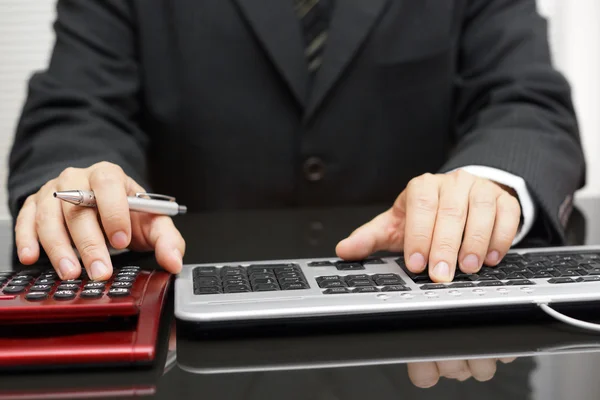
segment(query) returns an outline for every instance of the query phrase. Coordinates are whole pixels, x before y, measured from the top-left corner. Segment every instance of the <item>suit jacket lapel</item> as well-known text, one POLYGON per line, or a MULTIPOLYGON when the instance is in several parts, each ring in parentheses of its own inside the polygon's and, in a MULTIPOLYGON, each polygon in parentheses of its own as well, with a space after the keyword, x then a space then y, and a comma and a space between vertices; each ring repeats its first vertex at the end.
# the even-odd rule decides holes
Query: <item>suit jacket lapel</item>
MULTIPOLYGON (((335 2, 335 6, 329 30, 328 38, 324 52, 322 65, 316 75, 305 113, 305 121, 311 118, 328 93, 332 88, 367 36, 388 0, 340 0, 335 2)), ((280 1, 286 4, 285 0, 280 1)))
POLYGON ((255 33, 267 51, 276 67, 290 87, 301 106, 305 106, 307 93, 308 75, 307 64, 304 55, 304 43, 300 23, 294 13, 292 0, 235 0, 238 4, 252 27, 255 33))

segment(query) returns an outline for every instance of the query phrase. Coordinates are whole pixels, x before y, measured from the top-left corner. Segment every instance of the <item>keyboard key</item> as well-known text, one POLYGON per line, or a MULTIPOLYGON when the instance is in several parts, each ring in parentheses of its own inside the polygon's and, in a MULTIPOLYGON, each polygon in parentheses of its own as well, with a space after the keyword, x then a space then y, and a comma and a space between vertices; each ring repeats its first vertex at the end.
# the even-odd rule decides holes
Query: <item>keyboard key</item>
POLYGON ((25 297, 26 299, 32 301, 38 301, 45 300, 48 296, 49 295, 45 292, 30 292, 25 295, 25 297))
POLYGON ((217 294, 222 293, 222 289, 215 287, 201 287, 199 288, 194 288, 194 294, 197 295, 213 294, 217 294))
POLYGON ((108 292, 108 296, 111 297, 122 297, 127 296, 130 294, 130 290, 126 288, 116 288, 112 287, 108 292))
POLYGON ((474 283, 470 282, 459 282, 449 285, 449 288, 461 288, 474 287, 475 285, 474 283))
POLYGON ((557 269, 561 274, 562 277, 577 277, 588 274, 588 272, 583 269, 575 269, 568 267, 563 268, 559 267, 557 269))
POLYGON ((201 276, 214 276, 218 274, 217 268, 215 267, 195 267, 193 271, 193 275, 194 277, 201 276))
POLYGON ((251 290, 249 286, 244 284, 237 284, 235 285, 230 285, 224 286, 224 293, 233 293, 250 292, 251 290))
POLYGON ((577 277, 577 282, 596 282, 600 281, 600 276, 586 276, 578 278, 577 277))
POLYGON ((254 267, 248 267, 247 271, 249 275, 260 274, 274 274, 274 270, 272 268, 254 267))
POLYGON ((54 293, 54 297, 55 299, 64 300, 69 300, 75 298, 76 293, 74 291, 70 290, 58 290, 54 293))
POLYGON ((240 267, 224 267, 221 271, 221 275, 224 279, 226 277, 239 276, 246 276, 246 272, 244 268, 240 267))
POLYGON ((377 287, 371 286, 367 286, 363 287, 358 287, 353 289, 352 292, 355 293, 366 293, 379 292, 379 290, 377 287))
POLYGON ((556 276, 560 276, 560 272, 557 271, 553 274, 547 271, 536 271, 535 273, 534 271, 532 278, 538 278, 536 279, 543 278, 551 278, 556 276))
POLYGON ((282 290, 292 290, 309 289, 309 285, 306 283, 287 283, 281 285, 282 290))
POLYGON ((304 275, 300 272, 284 272, 277 274, 277 277, 281 279, 290 278, 298 278, 303 279, 304 277, 304 275))
POLYGON ((323 292, 325 294, 340 294, 349 293, 349 289, 340 287, 336 287, 338 288, 332 288, 328 289, 323 292))
POLYGON ((346 284, 340 280, 335 280, 337 281, 323 281, 319 283, 318 284, 320 288, 325 288, 342 287, 346 287, 346 284))
POLYGON ((328 261, 312 261, 314 262, 309 262, 307 265, 310 267, 333 267, 334 265, 332 262, 328 261))
POLYGON ((47 292, 51 290, 53 286, 54 285, 43 284, 39 284, 41 285, 35 285, 31 286, 30 291, 35 292, 47 292))
POLYGON ((302 273, 300 268, 298 266, 292 265, 281 265, 283 266, 278 266, 272 270, 274 273, 279 276, 279 275, 287 273, 292 273, 296 272, 298 273, 302 273))
POLYGON ((130 282, 113 282, 111 285, 111 287, 118 288, 128 288, 132 287, 133 284, 130 282))
POLYGON ((519 286, 524 285, 534 285, 535 283, 529 280, 525 279, 521 280, 512 280, 507 283, 507 285, 519 286))
POLYGON ((371 280, 367 279, 350 279, 352 280, 348 280, 348 286, 354 287, 365 286, 373 286, 373 282, 371 280))
POLYGON ((382 279, 376 279, 375 282, 377 286, 397 285, 402 285, 405 283, 402 279, 394 278, 384 278, 382 279))
POLYGON ((443 284, 433 283, 431 284, 426 284, 421 286, 420 289, 423 290, 445 289, 447 288, 447 286, 443 284))
POLYGON ((479 275, 477 279, 477 281, 495 281, 498 279, 493 275, 479 275))
POLYGON ((495 280, 491 281, 484 281, 477 284, 478 287, 487 287, 504 286, 504 283, 498 280, 495 280))
POLYGON ((211 277, 203 276, 199 278, 196 278, 193 280, 195 285, 202 286, 208 286, 218 285, 222 284, 220 278, 216 277, 211 277))
POLYGON ((83 298, 89 299, 102 297, 103 293, 103 289, 97 288, 92 288, 88 289, 85 289, 80 293, 80 297, 83 298))
POLYGON ((279 290, 279 286, 276 284, 259 284, 253 287, 254 291, 258 292, 267 291, 275 291, 279 290))
POLYGON ((577 281, 573 279, 568 277, 562 277, 560 278, 553 278, 548 280, 548 283, 555 284, 569 283, 573 283, 577 281))
POLYGON ((321 276, 316 278, 317 283, 320 283, 326 281, 337 281, 341 280, 341 277, 336 275, 331 275, 333 276, 321 276))
POLYGON ((377 265, 386 264, 384 263, 386 262, 379 258, 371 258, 363 260, 362 264, 365 265, 377 265))
POLYGON ((57 289, 60 290, 75 290, 75 291, 79 289, 80 285, 76 284, 68 283, 69 284, 64 283, 60 285, 59 285, 57 289))
POLYGON ((278 279, 278 280, 280 284, 287 283, 300 283, 305 282, 305 279, 297 277, 298 278, 282 278, 278 279))
POLYGON ((411 291, 411 289, 405 286, 401 285, 388 285, 390 286, 386 286, 381 289, 382 292, 399 291, 411 291))
POLYGON ((5 294, 16 294, 25 291, 26 286, 13 286, 9 285, 9 286, 4 287, 3 292, 5 294))
POLYGON ((414 282, 418 284, 425 283, 432 283, 432 281, 430 277, 426 272, 425 274, 415 275, 415 276, 411 278, 414 282))
POLYGON ((367 279, 367 280, 371 279, 371 276, 367 274, 355 274, 353 275, 348 275, 344 277, 345 281, 347 281, 357 279, 367 279))
MULTIPOLYGON (((268 278, 264 279, 253 279, 252 282, 254 284, 277 284, 278 282, 276 279, 268 278)), ((297 280, 293 281, 296 282, 297 280)))
POLYGON ((361 263, 355 262, 339 262, 335 264, 338 270, 346 271, 351 270, 364 270, 365 268, 361 263))
POLYGON ((273 273, 253 273, 248 275, 250 280, 257 279, 276 279, 276 275, 273 273))
POLYGON ((403 284, 405 284, 404 280, 399 276, 400 275, 389 273, 385 273, 387 274, 375 274, 372 276, 373 280, 385 279, 396 280, 400 283, 403 284))
POLYGON ((454 278, 453 281, 457 282, 464 281, 475 281, 479 279, 479 275, 477 274, 471 274, 457 273, 454 278))

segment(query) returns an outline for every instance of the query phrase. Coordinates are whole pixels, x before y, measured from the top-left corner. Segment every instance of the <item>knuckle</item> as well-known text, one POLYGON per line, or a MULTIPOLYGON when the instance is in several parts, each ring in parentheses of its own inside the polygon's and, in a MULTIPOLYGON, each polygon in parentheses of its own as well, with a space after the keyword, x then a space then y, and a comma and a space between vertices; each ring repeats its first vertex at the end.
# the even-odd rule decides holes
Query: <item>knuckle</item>
POLYGON ((440 238, 436 244, 436 248, 439 252, 447 254, 454 254, 458 253, 458 246, 452 239, 448 238, 440 238))
POLYGON ((461 206, 457 204, 448 204, 440 207, 438 211, 440 217, 448 219, 459 220, 463 220, 466 216, 466 208, 461 206))
POLYGON ((468 235, 468 237, 466 237, 466 240, 470 246, 477 247, 485 247, 489 244, 490 236, 486 234, 482 231, 480 230, 476 230, 468 235))
POLYGON ((118 229, 118 227, 124 224, 125 218, 126 216, 124 212, 119 212, 119 210, 112 210, 108 211, 104 211, 101 216, 102 222, 105 227, 109 229, 118 229))
POLYGON ((470 197, 470 205, 473 207, 485 209, 493 209, 496 205, 496 201, 494 197, 492 192, 484 188, 480 188, 479 190, 472 191, 470 197))
POLYGON ((419 231, 418 230, 411 232, 407 237, 407 241, 411 241, 419 243, 428 244, 431 242, 431 235, 430 235, 423 231, 419 231))
POLYGON ((80 169, 72 167, 68 167, 61 172, 58 178, 61 181, 70 181, 75 179, 80 175, 81 171, 80 169))
POLYGON ((77 243, 77 247, 80 253, 83 258, 92 258, 95 256, 100 254, 103 250, 103 246, 106 246, 102 243, 100 243, 92 238, 86 238, 81 240, 77 243))
POLYGON ((108 185, 118 183, 122 183, 124 175, 121 171, 110 168, 100 168, 93 171, 90 176, 90 182, 94 185, 108 185))
POLYGON ((518 217, 521 213, 521 208, 518 200, 514 197, 510 195, 506 195, 502 202, 502 211, 518 217))

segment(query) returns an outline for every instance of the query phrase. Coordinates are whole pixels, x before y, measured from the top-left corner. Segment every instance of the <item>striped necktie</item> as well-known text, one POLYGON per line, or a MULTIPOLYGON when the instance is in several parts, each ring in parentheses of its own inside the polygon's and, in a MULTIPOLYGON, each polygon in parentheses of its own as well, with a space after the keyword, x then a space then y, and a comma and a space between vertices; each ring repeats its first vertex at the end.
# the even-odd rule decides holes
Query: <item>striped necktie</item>
POLYGON ((328 34, 329 20, 331 12, 331 5, 329 0, 294 0, 294 6, 296 14, 300 20, 302 25, 305 42, 305 54, 307 61, 309 71, 312 79, 322 63, 323 53, 328 34))

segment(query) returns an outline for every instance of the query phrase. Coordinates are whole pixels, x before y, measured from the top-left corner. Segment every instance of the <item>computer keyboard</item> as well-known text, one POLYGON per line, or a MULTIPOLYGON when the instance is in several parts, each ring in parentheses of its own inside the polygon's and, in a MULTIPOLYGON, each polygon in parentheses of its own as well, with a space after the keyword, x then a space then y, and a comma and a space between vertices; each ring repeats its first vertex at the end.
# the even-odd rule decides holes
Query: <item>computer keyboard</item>
POLYGON ((465 274, 458 269, 451 283, 437 283, 432 281, 426 271, 417 275, 407 269, 402 256, 377 258, 373 257, 357 261, 344 261, 334 258, 233 262, 210 264, 185 264, 175 283, 175 315, 179 320, 198 323, 269 320, 337 316, 346 316, 395 312, 426 311, 528 304, 582 302, 600 300, 600 246, 567 247, 512 250, 497 267, 483 267, 477 274, 465 274))

